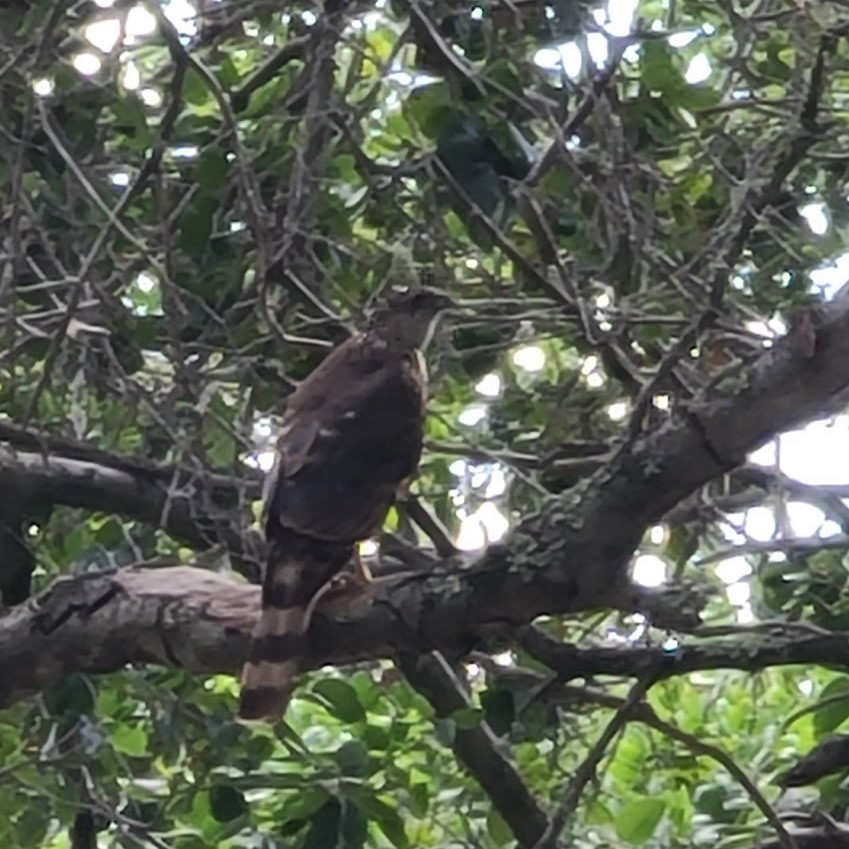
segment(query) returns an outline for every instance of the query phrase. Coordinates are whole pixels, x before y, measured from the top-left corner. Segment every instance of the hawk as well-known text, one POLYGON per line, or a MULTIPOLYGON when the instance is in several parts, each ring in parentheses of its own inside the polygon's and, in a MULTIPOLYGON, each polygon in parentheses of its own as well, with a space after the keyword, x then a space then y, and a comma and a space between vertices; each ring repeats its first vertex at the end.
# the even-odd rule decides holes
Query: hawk
POLYGON ((275 719, 285 714, 306 642, 305 638, 315 603, 352 560, 359 580, 370 580, 356 553, 357 543, 377 533, 396 497, 414 476, 422 451, 427 380, 421 349, 427 344, 438 316, 452 304, 446 295, 424 288, 393 295, 371 318, 367 328, 337 347, 290 396, 277 446, 276 464, 270 475, 265 503, 265 535, 270 546, 262 586, 262 610, 242 672, 239 716, 244 719, 275 719))

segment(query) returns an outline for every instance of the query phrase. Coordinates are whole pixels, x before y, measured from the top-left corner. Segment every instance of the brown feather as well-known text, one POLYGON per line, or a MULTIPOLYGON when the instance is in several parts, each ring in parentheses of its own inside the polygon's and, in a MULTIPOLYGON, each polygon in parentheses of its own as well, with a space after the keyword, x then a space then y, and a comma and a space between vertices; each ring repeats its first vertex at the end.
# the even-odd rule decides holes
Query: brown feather
POLYGON ((262 613, 259 623, 253 634, 252 651, 242 670, 239 715, 243 719, 277 718, 285 712, 294 689, 301 651, 292 651, 292 644, 286 641, 287 637, 302 638, 306 631, 306 625, 302 609, 296 608, 283 611, 267 607, 262 613), (286 651, 281 660, 277 653, 281 649, 286 651))
POLYGON ((261 616, 254 629, 249 653, 242 670, 239 715, 242 719, 277 718, 284 713, 293 692, 313 608, 313 600, 331 578, 341 570, 352 556, 352 546, 331 545, 290 535, 272 547, 263 581, 261 616), (280 543, 289 551, 285 554, 280 543))

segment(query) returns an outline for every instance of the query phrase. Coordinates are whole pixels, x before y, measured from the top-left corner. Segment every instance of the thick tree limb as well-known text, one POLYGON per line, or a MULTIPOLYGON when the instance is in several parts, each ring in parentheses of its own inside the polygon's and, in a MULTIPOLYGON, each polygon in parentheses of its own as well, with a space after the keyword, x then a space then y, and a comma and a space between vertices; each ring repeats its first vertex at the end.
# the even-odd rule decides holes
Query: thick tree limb
POLYGON ((247 650, 249 634, 259 610, 259 587, 187 566, 158 569, 127 569, 60 579, 40 595, 11 610, 0 621, 0 707, 5 707, 72 672, 110 672, 129 664, 148 663, 179 666, 200 673, 237 671, 247 650))
MULTIPOLYGON (((116 671, 128 664, 150 664, 181 667, 195 674, 238 673, 246 653, 251 629, 259 611, 259 587, 199 568, 184 566, 157 569, 131 568, 57 580, 41 594, 0 617, 0 709, 45 688, 64 675, 74 672, 101 673, 116 671)), ((754 672, 770 666, 824 664, 849 667, 849 634, 819 633, 789 628, 784 631, 743 629, 726 639, 711 639, 684 646, 674 655, 655 648, 585 648, 563 646, 537 629, 522 633, 522 645, 566 680, 593 675, 670 677, 700 670, 731 668, 754 672)), ((429 644, 455 650, 458 631, 450 603, 440 610, 440 586, 450 594, 450 584, 463 585, 464 577, 443 574, 434 578, 424 575, 387 581, 383 593, 373 602, 334 620, 317 614, 311 634, 310 665, 342 664, 405 652, 422 653, 429 644)), ((493 569, 487 585, 479 585, 482 599, 495 596, 503 572, 493 569)))

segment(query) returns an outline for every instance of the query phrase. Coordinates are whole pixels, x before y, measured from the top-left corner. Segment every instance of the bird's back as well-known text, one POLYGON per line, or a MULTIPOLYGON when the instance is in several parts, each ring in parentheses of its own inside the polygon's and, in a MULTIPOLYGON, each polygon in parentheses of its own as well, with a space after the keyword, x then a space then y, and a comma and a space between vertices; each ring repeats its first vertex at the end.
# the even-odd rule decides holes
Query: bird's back
MULTIPOLYGON (((417 361, 410 357, 387 356, 385 352, 364 349, 366 342, 360 336, 338 350, 332 368, 301 385, 287 415, 287 428, 281 440, 280 451, 285 456, 287 440, 307 439, 311 441, 296 471, 287 470, 284 461, 278 474, 268 507, 268 531, 272 533, 277 526, 319 539, 353 543, 377 532, 394 497, 397 484, 413 473, 419 461, 423 435, 424 389, 417 361)), ((297 445, 298 452, 304 453, 303 445, 297 445)))

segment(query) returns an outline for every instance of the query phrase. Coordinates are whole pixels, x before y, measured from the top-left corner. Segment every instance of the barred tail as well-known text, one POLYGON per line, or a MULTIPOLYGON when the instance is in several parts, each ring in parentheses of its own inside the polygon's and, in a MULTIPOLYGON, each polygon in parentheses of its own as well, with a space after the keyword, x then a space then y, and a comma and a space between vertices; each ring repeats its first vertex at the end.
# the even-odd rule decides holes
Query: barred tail
POLYGON ((307 626, 305 610, 299 607, 285 609, 265 608, 254 631, 250 651, 242 670, 239 716, 244 719, 277 719, 284 714, 294 690, 307 626))
POLYGON ((350 553, 348 547, 323 544, 305 546, 301 540, 290 540, 287 554, 281 555, 279 545, 272 545, 262 587, 262 612, 253 633, 248 655, 242 670, 239 718, 277 720, 284 714, 295 688, 296 679, 304 652, 314 599, 323 586, 345 565, 350 553))

